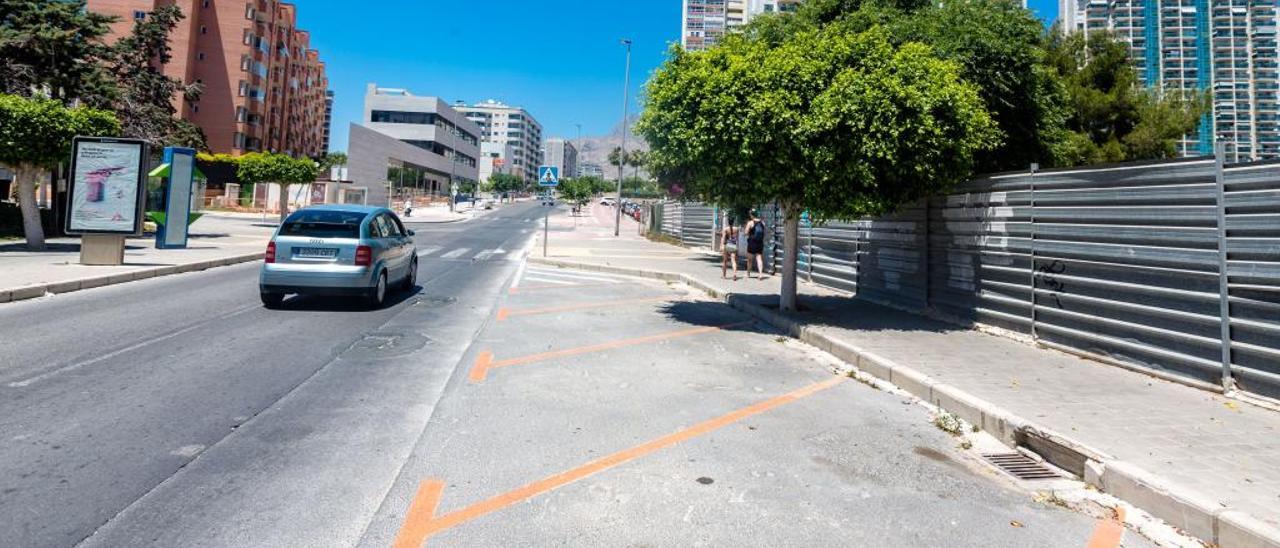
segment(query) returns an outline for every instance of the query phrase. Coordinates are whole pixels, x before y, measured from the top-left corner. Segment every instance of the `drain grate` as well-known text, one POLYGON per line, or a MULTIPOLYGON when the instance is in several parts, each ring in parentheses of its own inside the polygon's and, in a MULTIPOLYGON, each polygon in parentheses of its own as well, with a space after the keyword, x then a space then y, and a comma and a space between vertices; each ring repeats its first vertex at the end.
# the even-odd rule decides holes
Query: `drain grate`
POLYGON ((1033 480, 1058 479, 1062 477, 1036 460, 1030 458, 1023 454, 1016 453, 989 453, 981 455, 984 459, 1001 470, 1021 480, 1033 480))

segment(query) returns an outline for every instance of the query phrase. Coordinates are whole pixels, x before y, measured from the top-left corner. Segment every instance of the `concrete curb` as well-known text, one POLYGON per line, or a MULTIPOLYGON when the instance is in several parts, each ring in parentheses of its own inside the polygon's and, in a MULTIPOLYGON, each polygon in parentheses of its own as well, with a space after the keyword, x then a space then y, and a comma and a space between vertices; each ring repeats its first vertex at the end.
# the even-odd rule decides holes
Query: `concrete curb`
POLYGON ((11 289, 0 290, 0 303, 12 302, 41 297, 48 293, 59 294, 100 287, 115 285, 140 280, 177 274, 207 270, 213 268, 261 260, 265 254, 260 252, 178 265, 150 268, 138 271, 59 282, 27 286, 11 289))
POLYGON ((925 374, 831 336, 822 327, 808 326, 733 294, 726 294, 688 275, 677 273, 531 257, 530 262, 543 265, 685 283, 806 343, 825 351, 873 376, 892 383, 933 404, 982 428, 1011 446, 1021 446, 1032 450, 1054 465, 1078 475, 1088 483, 1135 505, 1202 540, 1223 548, 1280 548, 1280 530, 1248 514, 1229 509, 1196 493, 1190 493, 1136 466, 1118 459, 1069 437, 1044 428, 963 390, 941 383, 925 374))

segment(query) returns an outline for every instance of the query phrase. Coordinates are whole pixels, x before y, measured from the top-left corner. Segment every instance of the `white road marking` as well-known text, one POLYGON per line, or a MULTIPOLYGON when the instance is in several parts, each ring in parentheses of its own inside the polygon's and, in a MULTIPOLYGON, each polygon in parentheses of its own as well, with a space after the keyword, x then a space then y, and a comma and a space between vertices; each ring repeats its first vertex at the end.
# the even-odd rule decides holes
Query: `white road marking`
POLYGON ((578 282, 539 277, 531 274, 527 274, 525 280, 532 281, 548 283, 560 285, 574 285, 578 282))
POLYGON ((190 326, 174 332, 151 339, 81 362, 71 364, 61 367, 18 381, 7 383, 10 388, 23 388, 61 374, 77 370, 121 355, 150 345, 177 337, 203 327, 216 321, 222 321, 249 311, 261 309, 261 305, 250 305, 190 326))
POLYGON ((479 261, 488 259, 494 252, 491 250, 484 250, 479 252, 473 256, 473 260, 479 261))
POLYGON ((446 259, 455 259, 467 253, 471 249, 467 248, 458 248, 442 255, 441 254, 441 258, 446 259))
POLYGON ((515 275, 515 277, 511 285, 512 289, 518 288, 521 281, 524 275, 528 262, 522 259, 515 275))
POLYGON ((588 275, 558 271, 541 269, 534 268, 529 271, 537 275, 566 278, 587 281, 610 282, 618 282, 623 281, 619 278, 615 277, 588 275))
POLYGON ((433 254, 441 250, 443 248, 439 246, 431 246, 424 249, 418 252, 418 257, 425 257, 433 254))

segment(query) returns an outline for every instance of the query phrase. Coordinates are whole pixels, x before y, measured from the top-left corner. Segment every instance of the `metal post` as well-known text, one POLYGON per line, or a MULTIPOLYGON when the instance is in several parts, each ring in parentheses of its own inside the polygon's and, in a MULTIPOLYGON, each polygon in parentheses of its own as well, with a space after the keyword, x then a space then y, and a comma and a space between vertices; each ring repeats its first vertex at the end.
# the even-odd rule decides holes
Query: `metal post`
POLYGON ((1030 294, 1030 332, 1033 340, 1038 339, 1036 310, 1037 304, 1037 274, 1035 245, 1036 235, 1036 201, 1035 197, 1036 187, 1036 176, 1039 169, 1038 163, 1032 163, 1029 168, 1030 174, 1030 210, 1029 214, 1030 220, 1029 224, 1030 238, 1029 252, 1031 281, 1030 294))
POLYGON ((549 234, 549 219, 550 209, 548 209, 544 216, 544 242, 543 257, 546 258, 547 257, 547 253, 549 234))
POLYGON ((1225 141, 1218 140, 1215 147, 1215 166, 1218 244, 1219 287, 1222 384, 1224 391, 1230 392, 1236 389, 1231 368, 1232 358, 1232 346, 1229 283, 1226 214, 1225 163, 1225 141))
POLYGON ((626 47, 626 59, 624 81, 624 93, 622 127, 622 139, 619 157, 617 191, 617 202, 615 206, 615 237, 620 236, 620 230, 624 169, 628 128, 629 104, 629 76, 632 40, 623 38, 622 42, 626 47))

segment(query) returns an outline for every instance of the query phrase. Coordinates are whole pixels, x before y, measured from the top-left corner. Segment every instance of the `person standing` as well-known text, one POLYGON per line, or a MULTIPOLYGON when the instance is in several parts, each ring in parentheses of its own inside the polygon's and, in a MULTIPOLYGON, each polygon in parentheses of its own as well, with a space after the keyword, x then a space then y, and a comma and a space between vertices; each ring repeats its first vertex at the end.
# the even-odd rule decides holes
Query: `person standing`
POLYGON ((764 241, 766 232, 766 228, 763 222, 759 217, 757 210, 750 210, 750 220, 746 226, 747 246, 747 277, 751 279, 751 269, 753 262, 756 266, 756 269, 760 279, 764 279, 763 268, 763 263, 764 241))
POLYGON ((734 281, 738 280, 738 265, 737 261, 739 233, 732 216, 726 215, 725 227, 721 233, 722 261, 722 278, 727 279, 727 273, 730 263, 732 264, 733 276, 734 281))

